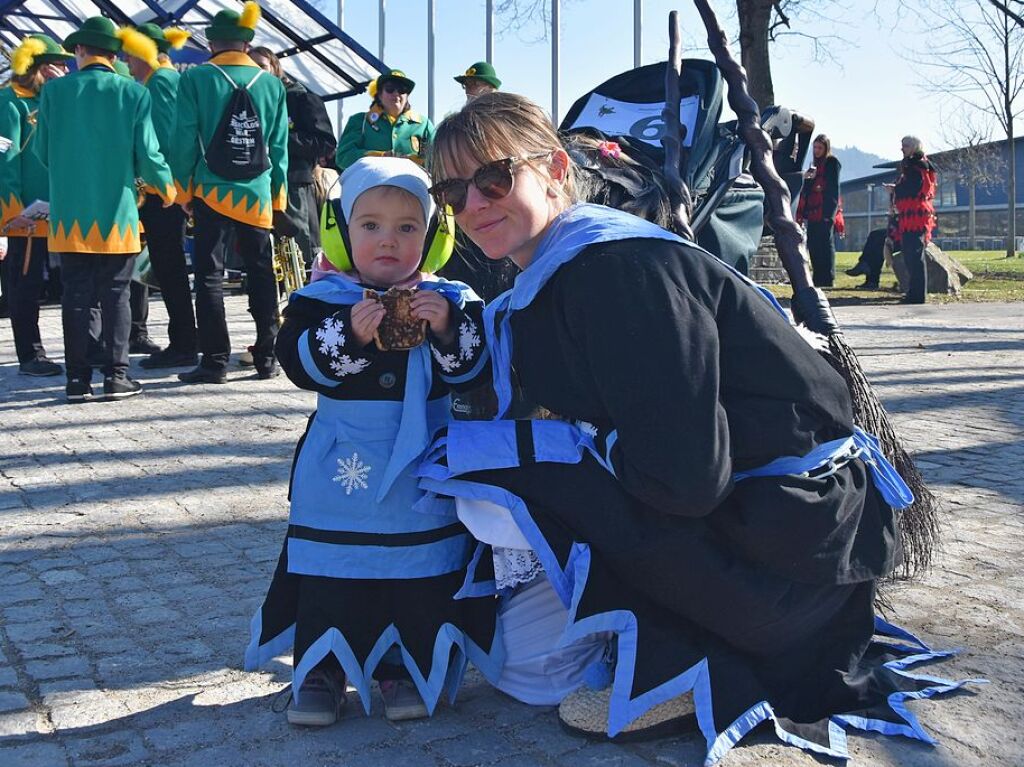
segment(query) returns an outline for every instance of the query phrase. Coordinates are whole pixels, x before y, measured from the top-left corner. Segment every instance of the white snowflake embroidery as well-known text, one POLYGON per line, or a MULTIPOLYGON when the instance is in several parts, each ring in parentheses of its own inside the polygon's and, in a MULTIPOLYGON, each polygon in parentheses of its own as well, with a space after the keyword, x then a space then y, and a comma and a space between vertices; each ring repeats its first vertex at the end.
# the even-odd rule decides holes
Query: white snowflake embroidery
POLYGON ((339 378, 349 375, 362 372, 370 364, 367 359, 363 358, 352 359, 349 355, 341 355, 339 359, 330 361, 330 367, 339 378))
POLYGON ((474 326, 469 322, 464 322, 460 324, 459 333, 459 359, 466 361, 471 359, 473 355, 473 350, 481 345, 481 340, 474 326))
POLYGON ((589 422, 578 420, 574 423, 582 432, 593 438, 597 438, 598 434, 598 428, 589 422))
POLYGON ((350 495, 353 490, 363 490, 368 488, 367 477, 372 468, 361 461, 355 451, 350 459, 337 459, 337 474, 332 481, 341 483, 345 490, 346 495, 350 495))
POLYGON ((344 322, 338 318, 328 317, 316 332, 316 337, 321 343, 319 347, 320 354, 337 358, 346 340, 344 333, 344 322))
POLYGON ((443 354, 431 344, 431 350, 434 357, 443 371, 446 373, 451 373, 458 367, 458 360, 455 354, 443 354))

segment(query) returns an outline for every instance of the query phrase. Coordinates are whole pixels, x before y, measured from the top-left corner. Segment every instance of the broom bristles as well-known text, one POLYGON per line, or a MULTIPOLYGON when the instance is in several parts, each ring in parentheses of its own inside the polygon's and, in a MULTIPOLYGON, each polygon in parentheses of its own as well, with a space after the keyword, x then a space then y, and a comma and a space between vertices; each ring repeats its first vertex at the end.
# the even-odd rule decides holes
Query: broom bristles
POLYGON ((927 486, 922 475, 897 434, 890 418, 867 379, 853 350, 842 335, 837 333, 829 337, 829 351, 825 356, 833 367, 846 381, 852 400, 854 421, 866 431, 878 437, 882 451, 914 494, 914 503, 899 513, 899 533, 903 554, 903 564, 894 572, 893 577, 912 578, 922 573, 930 567, 934 552, 939 542, 938 500, 927 486))

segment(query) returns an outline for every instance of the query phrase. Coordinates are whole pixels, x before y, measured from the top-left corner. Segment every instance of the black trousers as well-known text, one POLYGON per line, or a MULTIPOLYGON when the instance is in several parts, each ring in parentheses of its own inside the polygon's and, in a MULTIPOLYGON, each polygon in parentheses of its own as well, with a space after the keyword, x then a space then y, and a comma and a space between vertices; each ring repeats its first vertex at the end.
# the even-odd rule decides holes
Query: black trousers
POLYGON ((8 255, 2 263, 4 281, 16 351, 19 363, 25 363, 45 358, 46 354, 40 338, 39 323, 39 302, 43 287, 44 267, 48 259, 47 241, 45 237, 31 237, 31 250, 27 271, 24 267, 30 237, 8 237, 8 255))
POLYGON ((64 292, 62 302, 62 316, 67 376, 69 381, 91 381, 92 368, 88 360, 90 344, 90 326, 94 306, 99 302, 102 325, 102 370, 106 377, 126 378, 129 361, 128 350, 131 321, 129 287, 135 255, 64 253, 61 257, 64 292))
POLYGON ((194 244, 196 299, 196 309, 202 365, 213 370, 226 368, 230 353, 230 343, 223 301, 223 275, 228 236, 232 231, 246 274, 250 310, 256 325, 257 336, 253 351, 254 364, 259 368, 272 364, 275 339, 279 326, 276 282, 273 271, 271 231, 236 221, 214 211, 198 198, 194 203, 194 244))
POLYGON ((835 270, 835 251, 833 235, 834 225, 830 222, 807 222, 807 244, 811 262, 813 282, 816 287, 830 287, 834 284, 835 270))
POLYGON ((130 343, 142 338, 148 337, 148 329, 147 324, 149 312, 149 289, 147 285, 134 281, 130 281, 130 291, 129 300, 131 316, 130 343))
POLYGON ((189 353, 195 352, 197 345, 196 322, 188 276, 183 244, 186 222, 186 213, 177 204, 165 209, 160 196, 149 194, 140 211, 153 271, 158 283, 168 316, 168 335, 170 348, 178 352, 189 353))
POLYGON ((927 270, 924 253, 925 245, 925 238, 924 233, 908 233, 901 234, 901 248, 909 275, 909 287, 906 297, 908 301, 922 303, 926 302, 927 284, 927 270))
POLYGON ((885 241, 888 233, 886 229, 875 229, 869 233, 858 262, 865 272, 866 282, 878 284, 884 262, 884 251, 885 241))
POLYGON ((297 227, 298 231, 295 238, 304 260, 307 266, 311 264, 316 255, 316 251, 321 247, 319 213, 313 184, 289 184, 288 193, 287 214, 297 227))

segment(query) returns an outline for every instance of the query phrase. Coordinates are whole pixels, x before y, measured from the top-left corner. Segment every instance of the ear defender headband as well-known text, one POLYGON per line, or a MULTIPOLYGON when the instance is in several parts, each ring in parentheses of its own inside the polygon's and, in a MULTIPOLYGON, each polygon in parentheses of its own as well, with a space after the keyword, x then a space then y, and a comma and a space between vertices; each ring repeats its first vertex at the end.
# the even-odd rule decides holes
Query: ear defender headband
MULTIPOLYGON (((352 249, 348 231, 348 223, 342 209, 340 196, 326 200, 321 217, 321 243, 327 260, 336 268, 343 272, 352 271, 354 267, 351 256, 352 249)), ((453 216, 441 213, 438 208, 427 223, 427 232, 418 270, 434 273, 441 269, 449 260, 454 250, 455 238, 455 222, 453 216)))

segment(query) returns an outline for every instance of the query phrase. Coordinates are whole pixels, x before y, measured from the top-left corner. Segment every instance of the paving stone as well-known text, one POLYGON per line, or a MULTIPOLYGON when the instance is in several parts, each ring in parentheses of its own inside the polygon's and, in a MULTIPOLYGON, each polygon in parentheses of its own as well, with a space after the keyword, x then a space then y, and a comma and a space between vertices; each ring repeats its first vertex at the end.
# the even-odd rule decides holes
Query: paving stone
POLYGON ((11 712, 29 708, 30 703, 27 698, 19 692, 14 692, 0 691, 0 712, 11 712))
POLYGON ((104 765, 104 767, 116 767, 120 765, 138 765, 143 763, 148 753, 140 735, 132 732, 117 732, 89 738, 67 740, 67 749, 71 756, 75 765, 104 765))
POLYGON ((7 767, 62 767, 70 764, 68 756, 60 745, 54 742, 31 742, 22 744, 0 745, 0 763, 7 767))
MULTIPOLYGON (((11 344, 0 344, 0 401, 13 403, 0 430, 0 455, 17 457, 0 480, 4 546, 0 557, 0 701, 23 707, 0 712, 0 767, 117 764, 201 767, 293 767, 399 765, 510 767, 581 765, 699 765, 704 759, 700 736, 629 746, 588 743, 564 733, 553 710, 524 706, 496 693, 471 669, 455 709, 442 706, 430 721, 390 724, 381 717, 379 696, 371 718, 351 704, 337 726, 316 730, 295 729, 269 707, 291 673, 285 658, 258 675, 239 671, 251 616, 265 595, 287 525, 287 484, 293 449, 316 399, 282 377, 261 383, 232 368, 224 387, 179 387, 173 371, 131 371, 147 384, 146 396, 111 405, 67 409, 60 402, 60 383, 30 381, 13 373, 11 344)), ((925 673, 990 677, 995 684, 948 700, 913 704, 924 726, 941 740, 937 749, 899 739, 850 735, 853 761, 880 767, 983 767, 1021 763, 1024 704, 1017 681, 1024 677, 1024 484, 1018 467, 1024 462, 1024 313, 1019 305, 954 305, 838 307, 846 335, 945 505, 945 543, 936 568, 919 581, 891 587, 896 619, 937 646, 966 646, 966 654, 925 673)), ((768 735, 754 734, 723 759, 721 767, 805 767, 815 760, 768 735)), ((241 295, 226 299, 233 339, 251 339, 252 325, 241 295)), ((61 348, 59 307, 43 307, 41 325, 46 345, 61 348)), ((163 327, 163 305, 153 301, 151 325, 163 327)))

